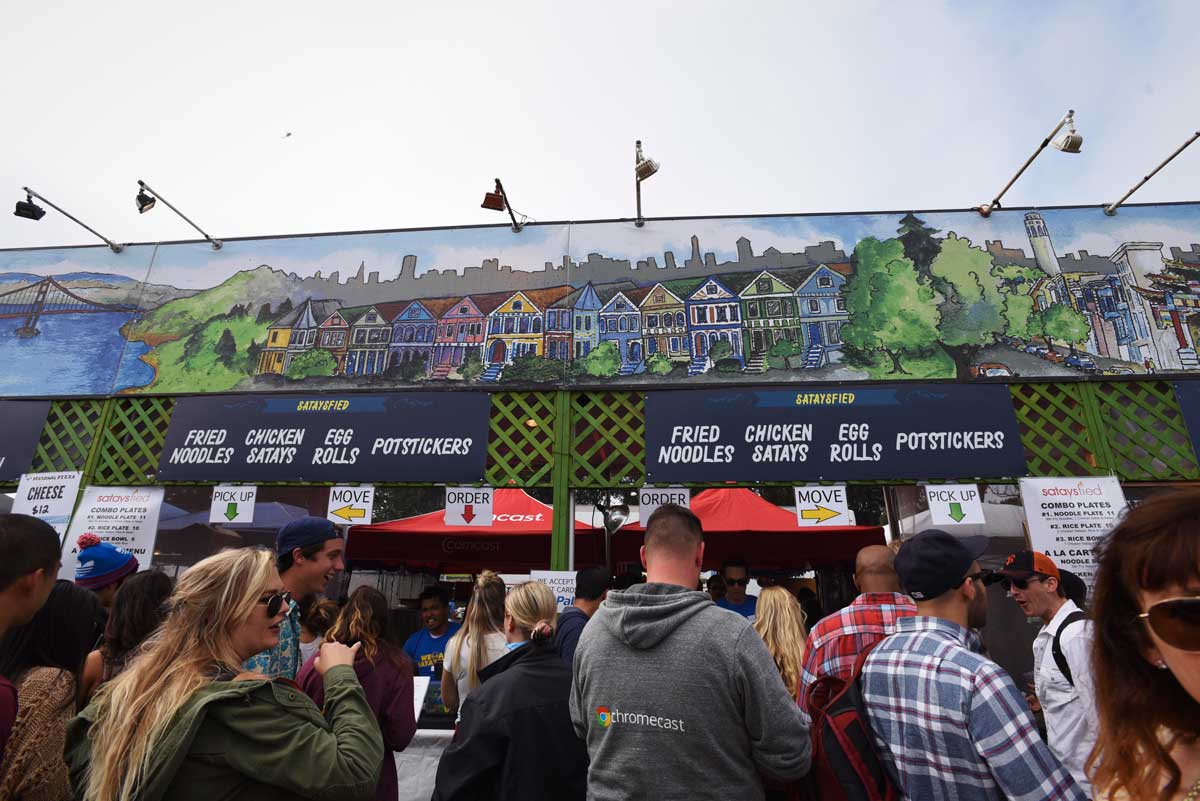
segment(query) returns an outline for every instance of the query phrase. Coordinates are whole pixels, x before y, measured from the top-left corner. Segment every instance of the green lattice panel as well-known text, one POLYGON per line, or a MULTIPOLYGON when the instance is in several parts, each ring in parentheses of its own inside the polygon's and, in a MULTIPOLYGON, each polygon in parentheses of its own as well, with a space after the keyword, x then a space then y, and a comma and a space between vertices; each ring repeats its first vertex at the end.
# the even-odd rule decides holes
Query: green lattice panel
POLYGON ((130 485, 153 484, 173 405, 173 399, 164 397, 120 398, 108 401, 111 405, 93 468, 91 482, 98 485, 130 485))
POLYGON ((1089 430, 1092 424, 1081 385, 1075 384, 1030 383, 1009 385, 1030 475, 1048 476, 1098 475, 1106 473, 1096 455, 1098 448, 1089 430))
POLYGON ((104 401, 96 399, 62 400, 53 401, 35 453, 32 472, 83 471, 102 417, 104 401))
POLYGON ((645 481, 645 446, 644 399, 641 393, 611 391, 603 392, 572 393, 572 411, 571 478, 573 486, 614 488, 624 485, 641 486, 645 481))
POLYGON ((1138 381, 1134 382, 1111 382, 1088 386, 1097 403, 1115 472, 1124 480, 1177 480, 1197 478, 1200 474, 1184 421, 1171 384, 1165 381, 1138 381))
POLYGON ((550 486, 554 455, 554 394, 542 392, 505 392, 492 394, 486 480, 491 486, 550 486))

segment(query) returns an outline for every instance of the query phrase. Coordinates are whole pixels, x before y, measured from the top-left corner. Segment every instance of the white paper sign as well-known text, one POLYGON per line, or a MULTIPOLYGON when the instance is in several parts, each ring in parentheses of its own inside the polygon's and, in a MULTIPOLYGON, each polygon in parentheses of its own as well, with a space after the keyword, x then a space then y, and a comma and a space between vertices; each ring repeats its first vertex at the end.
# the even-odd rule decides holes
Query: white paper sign
POLYGON ((798 525, 802 527, 817 526, 845 526, 853 524, 849 512, 846 485, 830 485, 828 486, 798 486, 794 488, 797 520, 798 525))
POLYGON ((493 503, 494 489, 490 487, 449 487, 445 487, 445 508, 444 521, 447 526, 464 526, 491 527, 493 522, 493 503))
POLYGON ((77 497, 82 473, 77 471, 56 473, 29 473, 21 475, 19 485, 13 501, 11 512, 37 517, 53 527, 61 539, 66 532, 77 497))
POLYGON ((222 485, 214 487, 210 511, 209 523, 227 525, 253 523, 257 486, 234 486, 222 485))
POLYGON ((527 581, 531 581, 531 575, 527 574, 503 574, 497 574, 501 580, 505 583, 506 593, 511 591, 515 587, 527 581))
POLYGON ((573 605, 575 595, 576 575, 575 571, 531 571, 530 576, 532 580, 539 581, 546 584, 555 594, 560 614, 566 607, 573 605))
POLYGON ((373 509, 374 487, 370 485, 361 486, 331 486, 327 511, 327 519, 340 525, 368 525, 372 523, 373 509))
POLYGON ((413 693, 414 713, 414 720, 420 719, 424 702, 426 696, 432 679, 428 676, 414 676, 413 681, 414 695, 413 693))
POLYGON ((646 525, 651 515, 662 505, 672 503, 685 508, 690 508, 690 488, 673 486, 665 488, 643 487, 639 489, 638 499, 639 511, 639 520, 642 526, 646 525))
POLYGON ((980 493, 977 484, 962 484, 960 485, 926 485, 925 491, 931 518, 931 523, 935 526, 970 525, 982 525, 986 522, 980 493))
POLYGON ((1020 478, 1021 496, 1028 524, 1032 549, 1045 553, 1061 569, 1066 569, 1082 578, 1091 589, 1096 568, 1094 549, 1096 543, 1114 527, 1127 504, 1119 480, 1114 477, 1088 477, 1084 478, 1020 478))
POLYGON ((62 567, 58 577, 74 581, 78 560, 77 538, 86 533, 93 533, 103 541, 130 552, 137 558, 140 570, 147 570, 152 565, 159 516, 164 494, 163 487, 105 487, 89 486, 84 489, 82 500, 71 521, 62 557, 62 567))

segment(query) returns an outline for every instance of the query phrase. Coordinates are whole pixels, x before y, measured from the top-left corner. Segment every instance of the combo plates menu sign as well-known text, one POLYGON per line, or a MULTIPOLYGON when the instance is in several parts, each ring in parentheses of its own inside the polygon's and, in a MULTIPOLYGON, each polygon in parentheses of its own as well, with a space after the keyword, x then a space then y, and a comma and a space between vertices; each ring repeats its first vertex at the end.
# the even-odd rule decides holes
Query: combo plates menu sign
POLYGON ((253 395, 179 398, 175 403, 157 476, 165 481, 423 481, 472 483, 482 480, 485 465, 490 399, 485 393, 446 392, 415 392, 380 395, 259 396, 253 395))
POLYGON ((657 482, 929 479, 961 477, 1014 477, 1026 474, 1023 450, 1007 386, 914 385, 818 390, 758 390, 648 392, 645 405, 647 482, 657 482))

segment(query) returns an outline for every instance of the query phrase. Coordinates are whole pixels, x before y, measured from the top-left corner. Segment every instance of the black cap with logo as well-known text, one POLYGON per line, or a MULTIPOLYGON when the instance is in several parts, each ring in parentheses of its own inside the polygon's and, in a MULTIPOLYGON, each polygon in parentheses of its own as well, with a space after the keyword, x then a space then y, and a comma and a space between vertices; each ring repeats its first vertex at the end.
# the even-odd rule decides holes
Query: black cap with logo
POLYGON ((926 601, 937 597, 960 584, 968 574, 971 566, 987 549, 988 538, 983 536, 959 538, 939 529, 926 529, 901 545, 893 564, 904 591, 917 601, 926 601))

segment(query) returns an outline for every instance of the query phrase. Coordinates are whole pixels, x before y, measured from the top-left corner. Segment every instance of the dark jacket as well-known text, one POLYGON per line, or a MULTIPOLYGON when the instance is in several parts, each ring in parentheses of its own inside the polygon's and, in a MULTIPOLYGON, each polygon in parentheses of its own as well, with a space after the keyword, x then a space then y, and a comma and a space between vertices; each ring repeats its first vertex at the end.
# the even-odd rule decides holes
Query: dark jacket
MULTIPOLYGON (((289 680, 215 681, 198 689, 179 711, 158 744, 137 801, 279 801, 302 798, 333 801, 366 801, 375 792, 384 755, 381 735, 353 669, 338 665, 325 673, 325 714, 289 680)), ((97 714, 94 702, 68 725, 65 755, 75 796, 82 797, 91 757, 91 744, 87 736, 97 714)))
POLYGON ((557 652, 568 667, 572 666, 575 651, 581 634, 589 619, 586 613, 576 607, 572 606, 567 608, 560 614, 556 628, 555 647, 557 652))
POLYGON ((433 801, 471 801, 487 799, 498 801, 537 801, 544 798, 559 801, 583 801, 586 795, 587 753, 584 744, 576 737, 570 718, 568 703, 572 675, 551 644, 529 644, 515 650, 480 671, 481 686, 464 701, 461 726, 440 761, 433 801))
MULTIPOLYGON (((411 741, 416 731, 416 725, 413 695, 413 667, 411 661, 399 648, 393 648, 390 657, 376 653, 374 664, 360 651, 354 664, 355 672, 364 690, 367 701, 380 726, 385 749, 389 751, 402 751, 411 741)), ((314 668, 316 654, 299 671, 297 682, 319 708, 325 706, 325 687, 321 676, 314 668)), ((374 801, 396 801, 398 797, 398 784, 395 759, 386 752, 374 801)))

